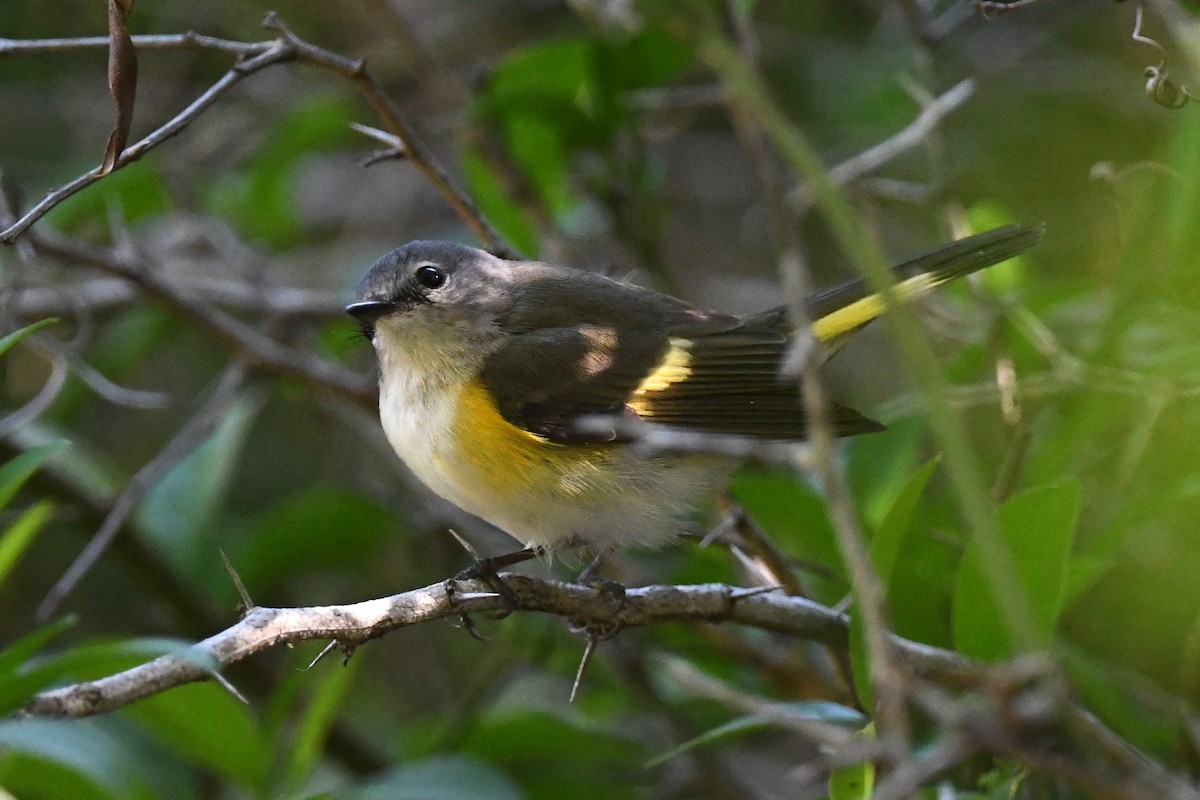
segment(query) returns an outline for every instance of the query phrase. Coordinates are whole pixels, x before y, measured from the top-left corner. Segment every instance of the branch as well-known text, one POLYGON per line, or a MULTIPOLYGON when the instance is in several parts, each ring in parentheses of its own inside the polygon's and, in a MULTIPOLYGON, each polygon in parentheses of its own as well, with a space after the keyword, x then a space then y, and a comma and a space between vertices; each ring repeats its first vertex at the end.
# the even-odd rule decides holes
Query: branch
MULTIPOLYGON (((454 210, 489 249, 507 257, 516 255, 430 152, 378 81, 367 71, 363 60, 353 60, 299 39, 273 11, 264 20, 264 27, 277 33, 277 38, 271 42, 242 43, 189 33, 170 36, 133 36, 134 46, 161 49, 213 49, 232 53, 244 59, 177 115, 140 141, 126 148, 113 163, 112 171, 121 168, 181 131, 245 77, 275 64, 297 61, 328 71, 352 82, 389 130, 403 142, 404 155, 444 197, 454 210)), ((97 167, 51 193, 0 233, 0 244, 11 244, 36 221, 64 200, 104 177, 101 167, 97 167)), ((58 39, 34 41, 0 40, 0 56, 108 47, 109 38, 89 37, 71 40, 58 39)))
POLYGON ((206 400, 188 421, 156 455, 134 474, 114 501, 102 524, 76 558, 47 594, 35 612, 37 620, 45 621, 57 612, 62 602, 77 586, 102 557, 145 496, 162 477, 183 459, 215 429, 237 397, 246 375, 246 364, 235 358, 215 382, 206 400))
MULTIPOLYGON (((975 93, 975 82, 968 78, 958 83, 942 94, 925 103, 917 117, 908 125, 888 138, 830 168, 827 173, 830 184, 836 187, 844 186, 868 175, 903 153, 916 147, 926 140, 942 119, 961 106, 975 93)), ((796 210, 806 211, 815 201, 807 185, 801 185, 789 194, 789 201, 796 210)))
MULTIPOLYGON (((20 713, 24 716, 80 718, 105 713, 178 686, 216 678, 221 669, 280 644, 333 639, 346 651, 398 628, 442 619, 514 608, 485 583, 448 580, 408 592, 352 604, 301 608, 254 608, 237 624, 188 648, 107 677, 36 694, 20 713)), ((602 589, 508 574, 502 577, 513 593, 515 610, 539 612, 568 618, 581 627, 611 630, 669 622, 735 623, 816 641, 845 650, 849 643, 849 617, 806 599, 718 584, 679 586, 658 585, 627 590, 623 598, 616 600, 602 589)), ((1057 719, 1071 730, 1073 742, 1090 756, 1102 759, 1115 772, 1108 777, 1122 786, 1111 797, 1200 799, 1200 795, 1125 742, 1086 711, 1067 705, 1059 711, 1057 719)), ((986 666, 951 652, 892 636, 893 650, 916 676, 937 686, 938 692, 978 689, 991 698, 1023 670, 1021 664, 986 666)), ((971 725, 981 745, 1008 751, 1019 758, 1032 759, 1031 748, 988 737, 984 726, 971 725)), ((970 716, 972 705, 956 706, 936 715, 970 716)), ((1024 693, 1000 692, 1018 702, 1024 693)))
MULTIPOLYGON (((107 712, 174 687, 212 678, 214 672, 277 645, 301 641, 334 639, 350 648, 399 628, 434 620, 507 609, 506 600, 483 583, 447 581, 387 597, 346 605, 299 608, 255 608, 237 624, 188 648, 108 677, 41 693, 28 703, 23 713, 36 716, 81 717, 107 712)), ((597 588, 547 581, 520 575, 503 576, 516 598, 516 610, 541 612, 571 619, 585 626, 612 629, 644 626, 668 621, 731 622, 818 641, 842 648, 847 647, 849 617, 806 599, 715 584, 684 586, 652 586, 628 590, 619 603, 597 588)), ((974 683, 984 668, 952 653, 897 638, 897 649, 917 673, 937 678, 940 684, 957 687, 974 683)))
MULTIPOLYGON (((284 286, 263 286, 239 281, 192 275, 172 276, 181 289, 210 304, 241 311, 257 312, 273 318, 327 320, 344 319, 344 303, 331 292, 284 286)), ((32 320, 75 313, 83 309, 92 312, 103 312, 128 306, 139 298, 138 288, 128 279, 114 277, 87 278, 76 283, 40 286, 6 287, 0 290, 0 300, 19 317, 32 320)))
POLYGON ((123 150, 107 171, 103 164, 50 193, 0 233, 0 244, 11 244, 35 222, 64 200, 139 158, 147 152, 180 132, 225 93, 247 76, 265 67, 289 59, 292 55, 288 46, 282 42, 275 42, 270 49, 234 67, 176 116, 141 140, 123 150))
POLYGON ((373 402, 373 382, 342 366, 322 360, 308 352, 286 346, 263 334, 251 326, 214 307, 187 289, 165 278, 137 255, 118 253, 58 236, 39 234, 32 238, 36 250, 41 254, 80 264, 86 264, 133 282, 148 294, 188 319, 245 358, 250 364, 276 373, 301 379, 308 383, 365 402, 373 402))

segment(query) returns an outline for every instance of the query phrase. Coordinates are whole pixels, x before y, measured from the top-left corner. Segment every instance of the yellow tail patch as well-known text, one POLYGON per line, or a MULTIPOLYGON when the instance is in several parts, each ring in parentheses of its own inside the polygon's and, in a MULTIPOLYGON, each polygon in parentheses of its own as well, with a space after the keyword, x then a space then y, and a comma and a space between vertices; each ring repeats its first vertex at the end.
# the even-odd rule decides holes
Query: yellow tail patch
MULTIPOLYGON (((827 314, 812 322, 811 331, 814 337, 819 341, 827 343, 846 333, 854 330, 882 315, 886 310, 886 305, 883 295, 875 293, 847 305, 827 314)), ((906 302, 929 293, 947 280, 936 273, 929 272, 917 275, 900 282, 893 287, 893 296, 897 302, 906 302)))

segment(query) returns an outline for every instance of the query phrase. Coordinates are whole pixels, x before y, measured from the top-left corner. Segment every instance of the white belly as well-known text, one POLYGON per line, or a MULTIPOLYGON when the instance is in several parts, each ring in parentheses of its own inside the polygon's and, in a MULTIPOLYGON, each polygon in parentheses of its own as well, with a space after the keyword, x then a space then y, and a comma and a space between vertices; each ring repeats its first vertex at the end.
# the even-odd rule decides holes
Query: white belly
POLYGON ((500 420, 463 431, 459 417, 472 402, 465 382, 453 388, 414 380, 409 373, 393 371, 381 387, 381 419, 390 443, 416 476, 440 496, 505 531, 524 544, 548 549, 583 544, 596 548, 630 545, 660 545, 675 537, 680 528, 679 518, 731 471, 733 465, 726 460, 703 457, 637 459, 619 444, 584 448, 539 443, 500 420), (499 442, 493 424, 509 428, 509 440, 499 442))

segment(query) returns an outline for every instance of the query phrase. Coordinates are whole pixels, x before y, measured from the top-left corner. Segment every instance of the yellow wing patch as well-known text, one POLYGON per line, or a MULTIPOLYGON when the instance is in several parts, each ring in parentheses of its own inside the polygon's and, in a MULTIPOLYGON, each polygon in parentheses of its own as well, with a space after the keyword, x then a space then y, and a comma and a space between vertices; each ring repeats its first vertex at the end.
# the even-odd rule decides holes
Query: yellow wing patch
MULTIPOLYGON (((867 323, 882 315, 886 310, 886 304, 882 294, 876 293, 849 304, 813 321, 811 331, 816 340, 826 343, 867 323)), ((906 302, 929 293, 949 278, 932 272, 917 275, 895 284, 893 288, 894 297, 897 302, 906 302)))
POLYGON ((669 338, 669 348, 664 359, 639 385, 630 397, 627 405, 640 415, 649 416, 650 411, 644 402, 646 395, 663 391, 675 384, 687 380, 692 374, 691 364, 692 360, 691 351, 692 342, 684 338, 673 337, 669 338))

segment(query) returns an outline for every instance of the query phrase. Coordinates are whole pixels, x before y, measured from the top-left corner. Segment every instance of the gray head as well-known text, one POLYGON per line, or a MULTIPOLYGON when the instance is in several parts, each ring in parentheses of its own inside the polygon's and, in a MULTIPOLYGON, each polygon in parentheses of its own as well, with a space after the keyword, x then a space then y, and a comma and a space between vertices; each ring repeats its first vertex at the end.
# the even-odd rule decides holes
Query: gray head
POLYGON ((356 302, 347 307, 347 312, 356 319, 367 337, 373 339, 378 325, 384 322, 402 329, 417 327, 435 328, 460 324, 480 329, 490 327, 509 304, 507 290, 511 273, 510 264, 482 250, 451 242, 420 240, 409 243, 383 256, 370 269, 359 285, 356 302))
POLYGON ((374 343, 407 351, 434 346, 442 350, 470 342, 476 345, 535 330, 585 325, 617 327, 636 331, 662 331, 674 323, 709 318, 676 298, 609 278, 543 262, 505 260, 478 249, 456 243, 417 240, 392 251, 375 263, 358 287, 357 301, 346 308, 374 343), (376 333, 390 334, 379 339, 376 333))

